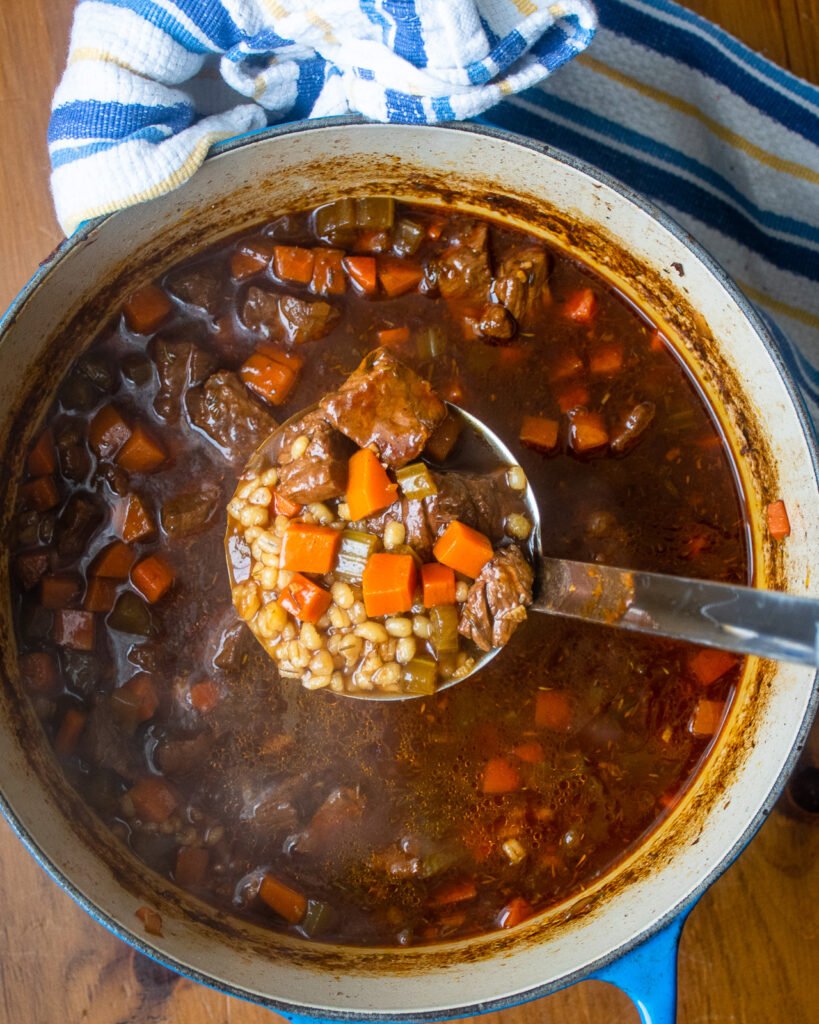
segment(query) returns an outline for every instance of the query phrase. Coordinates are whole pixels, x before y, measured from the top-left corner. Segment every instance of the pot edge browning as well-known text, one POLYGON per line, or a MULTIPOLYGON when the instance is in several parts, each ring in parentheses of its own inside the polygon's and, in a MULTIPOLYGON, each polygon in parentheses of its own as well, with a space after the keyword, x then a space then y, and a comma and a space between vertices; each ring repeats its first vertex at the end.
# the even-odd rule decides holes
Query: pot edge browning
MULTIPOLYGON (((126 297, 146 276, 141 267, 151 265, 152 277, 201 248, 289 210, 317 206, 338 196, 383 194, 469 209, 481 215, 516 222, 591 267, 649 314, 668 336, 706 389, 730 438, 753 521, 764 507, 763 494, 777 492, 776 464, 756 410, 739 404, 740 382, 722 355, 705 318, 690 303, 669 267, 662 273, 638 260, 600 227, 580 222, 570 214, 550 207, 533 194, 499 195, 492 180, 470 179, 454 188, 452 175, 429 175, 398 159, 366 160, 346 154, 331 183, 326 182, 327 160, 301 166, 299 201, 292 203, 291 182, 273 173, 265 180, 245 184, 215 202, 187 211, 183 186, 151 242, 80 297, 46 344, 27 388, 0 430, 0 444, 6 454, 0 465, 0 527, 8 537, 14 505, 15 487, 35 427, 69 364, 126 297)), ((284 953, 290 965, 356 976, 408 976, 473 963, 549 939, 599 911, 645 875, 666 866, 678 852, 696 842, 707 817, 719 805, 754 741, 755 712, 764 705, 775 667, 750 658, 728 723, 674 815, 654 828, 634 850, 593 887, 555 907, 512 933, 496 933, 458 943, 399 951, 313 945, 267 931, 223 913, 176 889, 131 856, 65 781, 17 677, 8 583, 8 551, 4 546, 0 562, 4 591, 0 607, 0 635, 4 636, 0 708, 27 760, 26 771, 44 788, 50 801, 67 817, 78 842, 99 855, 111 877, 134 897, 134 909, 144 902, 156 907, 167 921, 180 917, 261 958, 284 953)), ((757 582, 775 590, 788 585, 782 549, 770 542, 764 546, 758 529, 752 539, 757 582)), ((47 275, 6 327, 24 331, 27 304, 42 301, 47 275)), ((95 225, 79 247, 91 245, 132 210, 95 225)), ((71 854, 61 856, 59 871, 71 879, 71 854)), ((120 924, 144 941, 139 924, 125 919, 120 924)), ((215 159, 236 159, 241 149, 215 159)), ((24 809, 18 816, 24 828, 27 816, 24 809)), ((150 943, 163 951, 165 942, 150 943)))

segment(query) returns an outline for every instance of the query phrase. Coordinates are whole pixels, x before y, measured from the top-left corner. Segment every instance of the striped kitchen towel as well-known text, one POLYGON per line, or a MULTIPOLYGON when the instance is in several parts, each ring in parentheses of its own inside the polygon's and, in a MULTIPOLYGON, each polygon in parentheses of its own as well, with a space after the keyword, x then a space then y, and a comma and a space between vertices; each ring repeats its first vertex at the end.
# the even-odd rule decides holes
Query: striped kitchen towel
POLYGON ((68 233, 84 220, 167 192, 191 176, 214 142, 274 122, 355 112, 380 121, 436 122, 474 117, 505 96, 534 85, 588 46, 597 23, 591 0, 289 0, 81 0, 74 17, 67 68, 55 94, 48 136, 54 200, 60 222, 68 233))
POLYGON ((84 0, 77 9, 68 69, 56 95, 49 136, 55 200, 62 225, 69 231, 82 219, 169 190, 192 173, 213 141, 266 123, 357 110, 377 119, 428 121, 470 117, 541 140, 592 163, 663 206, 717 258, 778 330, 783 355, 819 423, 819 90, 771 64, 710 23, 668 0, 596 0, 599 28, 591 49, 595 18, 589 3, 532 0, 327 0, 311 5, 295 0, 84 0), (237 93, 256 102, 238 105, 237 93), (560 74, 540 80, 563 63, 560 74))

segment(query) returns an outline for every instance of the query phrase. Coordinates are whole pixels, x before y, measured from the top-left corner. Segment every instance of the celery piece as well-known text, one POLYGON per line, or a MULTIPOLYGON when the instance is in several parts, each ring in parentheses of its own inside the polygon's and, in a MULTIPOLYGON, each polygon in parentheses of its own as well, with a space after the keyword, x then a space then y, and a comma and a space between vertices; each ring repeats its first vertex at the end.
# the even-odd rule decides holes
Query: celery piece
POLYGON ((396 224, 393 243, 393 250, 397 255, 404 257, 415 254, 419 248, 425 236, 425 229, 416 222, 402 217, 396 224))
POLYGON ((344 530, 341 534, 341 541, 334 571, 336 576, 348 582, 360 583, 368 558, 380 548, 380 540, 375 534, 354 530, 344 530))
POLYGON ((430 641, 437 658, 444 654, 457 652, 459 648, 458 623, 458 611, 454 605, 439 605, 430 610, 429 615, 431 623, 431 632, 430 641))
POLYGON ((107 619, 107 625, 112 629, 133 635, 150 636, 155 632, 152 614, 148 606, 145 602, 130 591, 126 591, 119 596, 113 609, 107 619))
POLYGON ((419 362, 434 362, 441 358, 445 355, 447 347, 447 336, 441 327, 433 325, 425 327, 419 330, 416 336, 416 352, 419 362))
POLYGON ((309 938, 323 934, 335 923, 337 916, 336 911, 330 904, 316 900, 308 900, 307 910, 300 924, 301 928, 309 938))
POLYGON ((356 200, 356 226, 360 228, 373 229, 386 229, 392 227, 394 220, 394 199, 386 197, 366 197, 356 200))
POLYGON ((405 693, 431 694, 435 692, 437 677, 437 666, 431 658, 417 657, 410 660, 404 667, 403 682, 405 693))
POLYGON ((333 243, 339 243, 352 240, 356 227, 356 208, 354 200, 345 198, 318 208, 313 215, 313 229, 317 238, 333 243))
POLYGON ((437 494, 438 488, 427 467, 424 463, 418 462, 403 467, 397 470, 396 474, 397 480, 405 497, 411 500, 419 500, 437 494))

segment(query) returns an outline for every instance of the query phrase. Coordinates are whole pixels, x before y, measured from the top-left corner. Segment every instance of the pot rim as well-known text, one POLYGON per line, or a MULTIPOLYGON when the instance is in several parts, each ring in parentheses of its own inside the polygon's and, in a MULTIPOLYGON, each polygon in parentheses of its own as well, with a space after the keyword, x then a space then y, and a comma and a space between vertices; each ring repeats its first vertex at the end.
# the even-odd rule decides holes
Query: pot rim
MULTIPOLYGON (((435 132, 457 131, 491 138, 545 155, 603 185, 657 222, 699 261, 735 303, 762 344, 781 379, 797 417, 809 451, 815 483, 819 486, 819 438, 805 403, 766 320, 719 263, 681 224, 651 201, 607 173, 566 152, 523 135, 489 125, 458 122, 436 125, 408 125, 370 121, 355 114, 299 121, 257 129, 215 144, 209 152, 206 161, 242 148, 305 131, 360 127, 395 132, 407 129, 435 132)), ((819 708, 819 674, 817 670, 795 740, 761 806, 730 849, 717 862, 694 889, 632 939, 558 979, 511 995, 458 1007, 457 1013, 430 1010, 390 1014, 390 1020, 431 1022, 495 1012, 546 996, 587 978, 628 954, 679 917, 685 917, 704 892, 728 869, 762 825, 778 799, 795 764, 819 708)), ((379 1013, 320 1008, 320 1017, 311 1018, 312 1008, 296 1006, 214 979, 162 952, 84 895, 58 866, 50 860, 17 817, 0 788, 0 811, 34 859, 91 917, 118 938, 161 965, 204 986, 297 1018, 351 1021, 384 1021, 379 1013)), ((0 319, 0 345, 7 326, 14 321, 34 291, 67 256, 102 224, 121 213, 116 211, 82 223, 70 237, 63 239, 18 292, 0 319)))

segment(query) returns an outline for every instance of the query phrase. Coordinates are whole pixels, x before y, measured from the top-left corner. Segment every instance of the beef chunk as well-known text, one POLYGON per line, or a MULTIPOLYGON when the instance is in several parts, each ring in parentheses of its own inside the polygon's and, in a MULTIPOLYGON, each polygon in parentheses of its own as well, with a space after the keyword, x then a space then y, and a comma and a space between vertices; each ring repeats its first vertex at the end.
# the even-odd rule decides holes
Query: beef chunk
POLYGON ((514 497, 498 474, 438 473, 432 472, 432 476, 438 488, 438 493, 421 500, 401 500, 367 521, 367 528, 381 535, 387 518, 402 522, 406 529, 406 543, 410 545, 423 557, 429 557, 435 541, 450 522, 456 519, 487 535, 492 541, 500 541, 504 536, 504 523, 509 512, 523 510, 522 502, 514 497))
POLYGON ((160 339, 155 342, 153 355, 159 378, 159 388, 153 404, 158 415, 168 423, 176 423, 179 417, 181 401, 186 387, 201 384, 215 368, 215 361, 209 353, 189 341, 173 341, 160 339))
POLYGON ((404 465, 420 454, 433 431, 446 415, 446 408, 427 382, 401 363, 384 347, 369 353, 338 391, 325 397, 321 404, 330 422, 362 448, 374 445, 382 461, 395 469, 404 465))
POLYGON ((59 517, 56 528, 57 549, 62 558, 78 558, 86 549, 93 534, 104 518, 104 511, 95 498, 89 494, 78 492, 73 495, 59 517))
POLYGON ((330 499, 341 496, 346 491, 348 460, 354 449, 348 440, 331 425, 322 410, 314 410, 287 427, 283 434, 278 458, 279 476, 277 488, 285 497, 302 504, 330 499), (301 457, 294 459, 292 455, 292 443, 300 436, 308 436, 309 445, 301 457))
POLYGON ((437 260, 437 282, 441 295, 447 299, 470 298, 481 299, 487 297, 491 281, 488 247, 488 226, 483 222, 463 218, 455 221, 448 231, 446 240, 450 245, 437 260))
POLYGON ((248 291, 242 313, 242 320, 247 327, 266 336, 299 344, 317 340, 331 331, 340 317, 340 310, 323 300, 310 300, 288 295, 280 295, 252 286, 248 291))
POLYGON ((49 570, 51 566, 52 554, 50 548, 38 548, 38 549, 22 553, 15 558, 14 563, 15 574, 26 591, 32 589, 49 570))
POLYGON ((654 419, 656 408, 654 402, 646 401, 635 405, 616 427, 611 443, 611 451, 618 455, 626 454, 637 444, 654 419))
POLYGON ((170 274, 165 283, 166 289, 177 298, 189 305, 203 310, 211 317, 216 317, 226 303, 225 271, 219 264, 212 263, 170 274))
POLYGON ((493 287, 494 298, 505 307, 518 323, 525 323, 530 317, 541 309, 547 293, 547 283, 551 267, 549 256, 544 248, 528 244, 511 252, 501 262, 493 287))
POLYGON ((287 339, 298 344, 305 343, 320 339, 331 331, 340 317, 339 309, 322 300, 307 300, 292 296, 282 296, 279 302, 279 314, 287 339))
POLYGON ((200 531, 208 525, 218 505, 218 493, 212 489, 205 487, 199 491, 175 495, 164 502, 161 508, 161 521, 163 530, 169 535, 174 538, 187 536, 200 531))
POLYGON ((516 331, 516 324, 513 318, 505 306, 491 303, 487 303, 482 308, 475 324, 478 333, 484 338, 492 342, 499 343, 509 340, 513 337, 516 331))
POLYGON ((90 713, 81 741, 81 750, 85 758, 97 766, 110 768, 125 779, 132 780, 140 773, 140 769, 134 747, 113 714, 110 698, 107 696, 99 698, 90 713))
POLYGON ((459 622, 459 632, 473 641, 483 652, 506 644, 519 624, 527 618, 526 607, 532 602, 533 570, 517 546, 512 545, 499 550, 485 566, 471 586, 459 622))
MULTIPOLYGON (((231 607, 228 616, 223 616, 220 622, 215 625, 218 632, 211 649, 213 653, 210 659, 214 669, 229 674, 236 674, 240 669, 250 646, 254 643, 253 636, 243 621, 236 619, 235 613, 231 607)), ((208 636, 214 635, 209 631, 208 636)))
POLYGON ((202 386, 189 390, 186 399, 188 413, 193 423, 203 431, 229 462, 242 463, 277 425, 273 417, 252 398, 236 374, 222 370, 209 377, 202 386))
POLYGON ((241 318, 246 327, 265 336, 279 337, 281 333, 281 322, 279 316, 279 295, 257 287, 250 287, 242 311, 241 318))
POLYGON ((258 831, 273 839, 277 833, 280 839, 290 833, 299 825, 299 813, 295 802, 304 790, 304 780, 302 776, 291 776, 264 784, 244 785, 241 792, 242 800, 239 818, 244 825, 252 831, 258 831))
POLYGON ((347 832, 357 829, 366 809, 366 802, 360 792, 346 787, 338 787, 331 792, 315 813, 306 829, 288 841, 288 850, 303 854, 325 854, 337 851, 347 832))
POLYGON ((160 739, 156 747, 154 755, 158 766, 163 773, 172 776, 181 776, 190 775, 200 769, 211 751, 213 740, 210 731, 204 731, 195 735, 165 736, 160 739))

